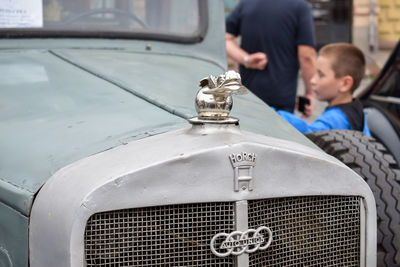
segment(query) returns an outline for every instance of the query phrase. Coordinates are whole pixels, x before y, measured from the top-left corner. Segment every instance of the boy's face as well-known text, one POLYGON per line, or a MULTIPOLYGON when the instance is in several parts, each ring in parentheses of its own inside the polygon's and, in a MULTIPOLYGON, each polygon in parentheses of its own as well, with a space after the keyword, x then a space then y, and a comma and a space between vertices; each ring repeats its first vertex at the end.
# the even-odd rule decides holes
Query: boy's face
POLYGON ((336 78, 334 72, 332 68, 331 60, 329 57, 319 56, 316 62, 316 72, 311 80, 311 86, 315 93, 318 100, 331 102, 339 95, 340 89, 342 85, 342 78, 336 78))

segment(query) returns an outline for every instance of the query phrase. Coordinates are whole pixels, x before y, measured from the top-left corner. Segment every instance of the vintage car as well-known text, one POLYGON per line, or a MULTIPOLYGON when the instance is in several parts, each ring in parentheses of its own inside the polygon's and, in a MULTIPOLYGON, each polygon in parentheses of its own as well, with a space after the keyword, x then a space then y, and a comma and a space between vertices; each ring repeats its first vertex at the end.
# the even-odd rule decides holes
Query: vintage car
POLYGON ((378 76, 371 85, 361 92, 358 97, 362 100, 367 114, 368 122, 371 132, 374 137, 385 145, 396 160, 397 163, 400 163, 400 40, 385 65, 378 76))
MULTIPOLYGON (((385 220, 391 224, 390 231, 386 231, 391 238, 387 243, 391 243, 387 251, 391 251, 391 256, 387 257, 388 263, 392 266, 400 266, 400 40, 379 75, 369 87, 362 91, 358 97, 362 100, 366 114, 369 127, 374 138, 383 144, 390 155, 394 160, 390 161, 391 165, 385 178, 388 182, 385 186, 381 186, 381 200, 384 195, 391 196, 385 201, 387 209, 385 220), (387 203, 397 201, 397 207, 387 203)), ((377 236, 383 241, 384 237, 381 233, 377 236)))
POLYGON ((189 0, 135 0, 104 1, 88 0, 73 1, 69 0, 2 1, 0 16, 0 267, 189 266, 377 266, 377 214, 373 192, 363 178, 337 159, 327 154, 289 125, 267 106, 243 87, 238 74, 226 70, 223 5, 221 1, 189 0))

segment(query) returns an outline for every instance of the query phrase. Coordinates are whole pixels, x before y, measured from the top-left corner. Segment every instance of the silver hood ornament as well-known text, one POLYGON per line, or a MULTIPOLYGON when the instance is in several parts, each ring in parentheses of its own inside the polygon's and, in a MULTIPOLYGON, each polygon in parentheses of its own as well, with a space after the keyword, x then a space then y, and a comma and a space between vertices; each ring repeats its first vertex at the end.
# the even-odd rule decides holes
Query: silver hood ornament
POLYGON ((232 95, 235 94, 243 94, 247 93, 247 89, 242 84, 240 74, 231 70, 222 75, 217 76, 219 77, 210 76, 201 80, 200 85, 201 89, 198 91, 195 102, 195 106, 199 116, 188 120, 192 123, 237 123, 238 120, 229 116, 233 104, 232 95))

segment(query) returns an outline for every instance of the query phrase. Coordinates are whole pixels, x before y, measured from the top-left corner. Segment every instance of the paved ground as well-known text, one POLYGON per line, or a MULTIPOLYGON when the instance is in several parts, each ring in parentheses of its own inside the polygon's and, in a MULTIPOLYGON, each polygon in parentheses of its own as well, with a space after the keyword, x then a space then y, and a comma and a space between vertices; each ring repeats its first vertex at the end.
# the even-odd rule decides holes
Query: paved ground
MULTIPOLYGON (((363 51, 367 58, 372 59, 369 65, 371 66, 371 62, 375 62, 379 67, 383 67, 384 64, 390 55, 391 50, 379 50, 372 52, 369 51, 368 34, 368 27, 364 26, 359 27, 353 27, 353 44, 359 47, 363 51)), ((326 103, 316 100, 315 103, 314 115, 307 119, 305 119, 309 122, 314 121, 324 110, 326 106, 326 103)), ((373 72, 372 66, 370 70, 367 70, 367 75, 363 80, 359 88, 361 89, 369 85, 373 79, 369 72, 373 72)), ((298 91, 298 95, 302 95, 304 91, 304 87, 302 79, 299 77, 298 91)), ((296 112, 297 115, 301 115, 300 114, 296 112)))

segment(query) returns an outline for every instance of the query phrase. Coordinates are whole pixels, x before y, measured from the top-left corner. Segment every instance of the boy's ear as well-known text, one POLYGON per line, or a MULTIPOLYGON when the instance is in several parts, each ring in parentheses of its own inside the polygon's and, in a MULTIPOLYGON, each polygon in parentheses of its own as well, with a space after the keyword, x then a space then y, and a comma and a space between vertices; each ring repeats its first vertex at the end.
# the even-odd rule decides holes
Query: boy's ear
POLYGON ((342 86, 340 91, 344 92, 351 91, 351 89, 354 83, 353 77, 349 76, 351 75, 347 75, 343 77, 342 78, 342 86))

